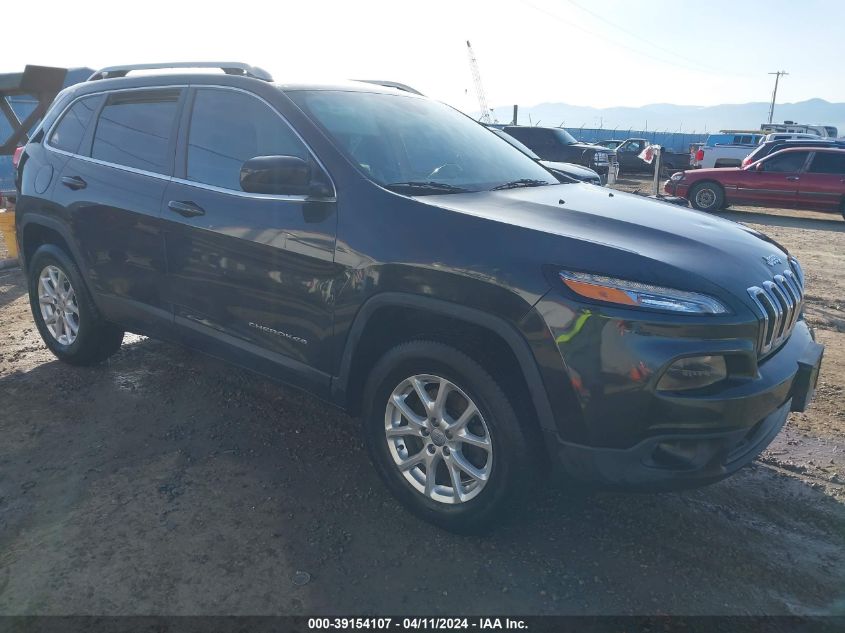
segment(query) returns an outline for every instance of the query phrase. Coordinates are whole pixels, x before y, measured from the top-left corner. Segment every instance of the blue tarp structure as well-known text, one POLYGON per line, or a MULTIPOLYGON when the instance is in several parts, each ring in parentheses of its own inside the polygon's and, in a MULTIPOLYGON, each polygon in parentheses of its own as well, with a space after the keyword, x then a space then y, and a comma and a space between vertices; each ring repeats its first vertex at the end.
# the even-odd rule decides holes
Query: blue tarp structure
MULTIPOLYGON (((24 121, 38 106, 38 99, 34 96, 27 94, 12 94, 6 98, 12 110, 20 121, 24 121)), ((8 155, 0 155, 0 191, 10 190, 14 188, 12 156, 8 155)), ((62 87, 66 87, 86 80, 94 71, 88 68, 76 68, 68 70, 62 87)), ((23 73, 12 73, 0 75, 0 92, 5 85, 13 86, 19 81, 23 73)), ((8 120, 0 114, 0 144, 14 132, 8 120)))

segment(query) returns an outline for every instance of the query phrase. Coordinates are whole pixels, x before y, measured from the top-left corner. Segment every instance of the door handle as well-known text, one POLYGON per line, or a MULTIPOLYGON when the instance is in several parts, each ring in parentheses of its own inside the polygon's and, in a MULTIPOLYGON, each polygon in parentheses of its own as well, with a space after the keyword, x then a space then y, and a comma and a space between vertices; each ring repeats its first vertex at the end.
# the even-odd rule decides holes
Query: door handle
POLYGON ((62 184, 72 190, 79 190, 84 189, 87 185, 85 180, 78 176, 62 176, 61 179, 62 184))
POLYGON ((184 202, 172 200, 168 204, 169 209, 185 217, 194 217, 204 215, 205 211, 199 206, 191 202, 184 202))
POLYGON ((800 178, 797 176, 788 176, 787 175, 786 180, 791 181, 799 181, 800 178))

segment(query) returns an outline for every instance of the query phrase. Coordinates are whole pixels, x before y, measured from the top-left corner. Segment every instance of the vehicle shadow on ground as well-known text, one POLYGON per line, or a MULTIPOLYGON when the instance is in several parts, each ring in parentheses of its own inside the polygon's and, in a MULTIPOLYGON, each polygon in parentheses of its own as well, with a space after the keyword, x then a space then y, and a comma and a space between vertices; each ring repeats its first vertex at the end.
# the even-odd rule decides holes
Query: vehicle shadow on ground
POLYGON ((0 270, 0 309, 20 297, 26 294, 26 289, 22 272, 18 269, 4 270, 0 270))
POLYGON ((717 214, 721 217, 738 222, 749 223, 771 226, 840 232, 845 232, 845 222, 840 219, 827 219, 806 218, 765 213, 753 211, 726 210, 717 214))
POLYGON ((377 478, 360 443, 358 422, 314 398, 180 348, 145 339, 125 347, 107 365, 75 369, 54 361, 0 379, 0 434, 4 438, 0 461, 4 531, 0 531, 0 613, 417 614, 783 613, 823 611, 842 595, 845 509, 807 484, 757 464, 727 481, 701 490, 650 495, 581 494, 575 489, 542 488, 498 529, 483 537, 455 536, 423 523, 399 508, 377 478))

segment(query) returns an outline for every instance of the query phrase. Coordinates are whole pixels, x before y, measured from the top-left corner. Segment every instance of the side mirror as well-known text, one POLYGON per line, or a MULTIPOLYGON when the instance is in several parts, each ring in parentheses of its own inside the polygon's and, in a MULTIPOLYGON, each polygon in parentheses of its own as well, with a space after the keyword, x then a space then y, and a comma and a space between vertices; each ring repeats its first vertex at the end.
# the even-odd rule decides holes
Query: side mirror
POLYGON ((260 156, 250 159, 243 164, 240 173, 240 184, 243 191, 251 193, 282 195, 308 195, 311 181, 311 167, 306 161, 298 157, 285 155, 260 156))
POLYGON ((764 171, 764 164, 763 162, 759 162, 755 165, 754 169, 755 171, 760 172, 764 171))

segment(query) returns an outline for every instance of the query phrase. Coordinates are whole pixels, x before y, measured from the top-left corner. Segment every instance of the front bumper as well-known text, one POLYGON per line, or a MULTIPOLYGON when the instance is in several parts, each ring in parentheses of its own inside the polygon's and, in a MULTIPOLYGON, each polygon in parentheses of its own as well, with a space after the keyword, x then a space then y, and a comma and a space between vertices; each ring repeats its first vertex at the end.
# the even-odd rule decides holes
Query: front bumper
POLYGON ((759 360, 754 346, 757 323, 747 323, 739 316, 725 323, 672 326, 667 323, 631 322, 611 309, 568 311, 562 302, 550 298, 537 306, 563 360, 563 371, 545 374, 544 380, 555 417, 556 429, 545 428, 547 445, 558 469, 577 479, 610 487, 661 489, 701 485, 723 478, 751 461, 769 444, 784 424, 790 410, 803 410, 811 399, 823 350, 815 341, 804 320, 799 320, 787 341, 775 352, 759 360), (657 389, 663 370, 679 357, 718 353, 733 359, 728 380, 701 390, 669 392, 657 389), (572 389, 560 389, 561 379, 570 383, 572 389), (568 400, 556 397, 560 393, 570 393, 568 400))
POLYGON ((686 182, 678 181, 673 181, 670 179, 665 182, 663 188, 664 192, 672 196, 686 198, 689 190, 689 186, 686 182))
POLYGON ((814 395, 824 348, 815 342, 809 329, 801 320, 787 344, 760 366, 760 376, 742 393, 723 393, 701 398, 689 397, 667 398, 674 401, 664 408, 676 417, 681 406, 686 409, 690 417, 690 427, 650 436, 627 448, 592 447, 558 440, 557 457, 567 474, 578 479, 606 487, 653 490, 686 488, 715 482, 731 474, 750 462, 768 446, 786 422, 789 411, 804 411, 814 395), (703 432, 698 420, 703 412, 712 424, 714 415, 731 424, 731 428, 703 432))

